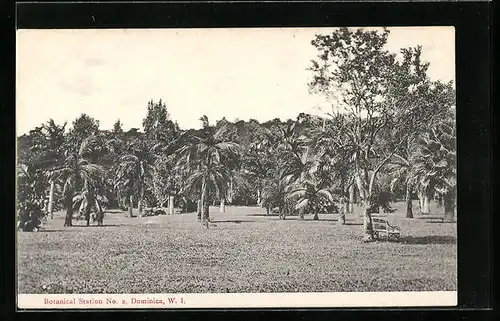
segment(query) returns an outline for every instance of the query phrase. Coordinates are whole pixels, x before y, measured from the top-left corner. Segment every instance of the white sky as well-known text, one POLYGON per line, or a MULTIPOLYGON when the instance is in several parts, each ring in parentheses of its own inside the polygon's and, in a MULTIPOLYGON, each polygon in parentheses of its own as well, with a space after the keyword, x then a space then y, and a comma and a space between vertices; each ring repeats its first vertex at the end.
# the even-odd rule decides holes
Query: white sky
MULTIPOLYGON (((254 118, 261 122, 278 117, 282 119, 295 118, 299 112, 320 113, 315 106, 323 106, 323 110, 329 111, 321 97, 309 95, 307 84, 312 72, 306 70, 316 55, 316 50, 310 43, 316 33, 330 33, 334 28, 268 28, 264 29, 148 29, 82 30, 17 30, 17 77, 17 133, 22 135, 52 117, 59 125, 68 120, 68 125, 83 112, 101 121, 101 129, 109 129, 119 117, 126 130, 132 127, 141 128, 149 100, 162 98, 173 120, 177 121, 181 128, 200 128, 200 115, 206 114, 212 123, 224 116, 229 120, 254 118)), ((455 39, 453 27, 389 28, 388 49, 398 53, 400 48, 419 45, 423 45, 423 60, 431 62, 429 74, 432 79, 446 81, 455 80, 455 39)))

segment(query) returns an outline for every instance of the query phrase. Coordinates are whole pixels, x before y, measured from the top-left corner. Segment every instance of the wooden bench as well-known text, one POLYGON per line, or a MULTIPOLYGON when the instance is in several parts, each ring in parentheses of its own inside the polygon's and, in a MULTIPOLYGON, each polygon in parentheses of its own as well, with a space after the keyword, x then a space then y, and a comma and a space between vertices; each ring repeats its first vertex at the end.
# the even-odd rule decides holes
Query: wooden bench
POLYGON ((391 225, 388 221, 380 218, 372 218, 372 224, 374 235, 377 239, 381 237, 382 235, 386 235, 385 236, 388 241, 391 237, 398 239, 400 238, 400 227, 391 225))

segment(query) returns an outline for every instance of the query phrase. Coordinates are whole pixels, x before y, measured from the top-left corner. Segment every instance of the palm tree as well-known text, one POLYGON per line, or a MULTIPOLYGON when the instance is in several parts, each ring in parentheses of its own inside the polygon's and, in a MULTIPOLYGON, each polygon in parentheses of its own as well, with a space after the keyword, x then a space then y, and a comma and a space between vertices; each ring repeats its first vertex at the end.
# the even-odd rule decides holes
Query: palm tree
POLYGON ((406 218, 413 218, 412 197, 412 193, 415 187, 420 187, 416 179, 415 170, 415 163, 418 147, 416 136, 411 139, 408 139, 408 143, 402 153, 395 153, 389 164, 387 166, 387 170, 388 174, 391 178, 391 191, 398 182, 404 183, 405 188, 406 212, 406 218))
MULTIPOLYGON (((104 175, 104 171, 101 166, 90 162, 87 157, 91 152, 91 148, 94 137, 91 136, 83 141, 77 153, 69 153, 62 168, 59 168, 53 171, 53 179, 59 179, 62 181, 63 189, 64 205, 67 210, 64 226, 72 226, 73 206, 73 199, 76 193, 80 190, 87 191, 87 193, 93 193, 98 190, 102 183, 104 175)), ((92 195, 92 197, 96 197, 96 195, 92 195)))
POLYGON ((293 183, 311 178, 315 171, 317 171, 319 162, 317 156, 311 153, 309 148, 307 148, 301 152, 296 152, 288 150, 285 150, 282 155, 284 162, 281 172, 281 178, 284 179, 287 184, 293 184, 293 183))
POLYGON ((281 218, 286 219, 286 186, 283 180, 276 178, 272 178, 264 181, 263 187, 262 198, 262 206, 266 207, 267 215, 273 209, 277 207, 281 218))
POLYGON ((146 162, 137 156, 132 154, 128 154, 121 157, 117 173, 117 180, 122 190, 126 190, 128 192, 129 200, 129 214, 132 218, 133 198, 133 194, 138 194, 138 203, 139 217, 142 216, 142 204, 144 196, 144 185, 146 170, 149 166, 146 162))
POLYGON ((153 150, 149 149, 145 141, 139 138, 131 142, 128 147, 128 151, 120 157, 118 166, 116 172, 116 177, 115 186, 123 193, 128 194, 129 202, 129 216, 132 217, 133 200, 135 195, 137 195, 139 216, 140 218, 142 215, 146 184, 146 180, 152 176, 153 167, 156 157, 153 150))
POLYGON ((320 188, 320 182, 314 177, 310 179, 306 179, 297 184, 293 185, 286 198, 294 201, 296 209, 302 212, 308 210, 314 214, 313 220, 319 220, 318 214, 321 208, 333 203, 334 201, 333 193, 327 188, 320 188))
POLYGON ((203 210, 203 221, 209 220, 209 213, 210 185, 214 188, 219 197, 226 194, 222 194, 223 187, 222 181, 229 185, 230 179, 230 169, 236 166, 240 152, 240 146, 233 142, 226 140, 225 135, 228 128, 224 125, 217 129, 209 125, 208 117, 204 115, 200 119, 202 122, 202 129, 197 133, 191 133, 186 145, 178 150, 179 163, 186 163, 191 173, 188 182, 189 186, 200 188, 200 192, 201 207, 203 210))
POLYGON ((40 222, 40 220, 44 214, 42 210, 46 183, 45 175, 43 175, 43 171, 33 166, 29 166, 25 164, 19 164, 17 171, 17 181, 18 207, 18 218, 20 226, 25 230, 31 231, 37 228, 40 222))
POLYGON ((450 122, 444 121, 432 128, 422 137, 418 154, 415 161, 416 174, 420 182, 424 186, 429 186, 439 193, 443 196, 445 210, 444 219, 447 221, 453 221, 455 210, 456 184, 456 131, 454 125, 450 122))
POLYGON ((209 166, 203 165, 199 168, 192 171, 186 182, 186 189, 194 188, 193 189, 202 191, 201 198, 201 203, 203 206, 203 221, 210 220, 209 215, 209 206, 211 194, 220 199, 225 196, 229 187, 229 183, 231 178, 231 171, 226 166, 218 164, 220 165, 213 165, 209 166))

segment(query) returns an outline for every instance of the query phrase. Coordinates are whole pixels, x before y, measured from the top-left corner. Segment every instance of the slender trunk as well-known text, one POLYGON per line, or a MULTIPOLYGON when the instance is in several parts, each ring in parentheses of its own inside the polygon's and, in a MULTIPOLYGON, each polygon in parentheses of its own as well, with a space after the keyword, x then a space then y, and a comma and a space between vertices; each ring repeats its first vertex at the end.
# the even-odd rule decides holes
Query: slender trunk
POLYGON ((225 200, 226 199, 222 198, 220 204, 220 212, 223 213, 225 212, 225 200))
POLYGON ((121 194, 119 189, 117 189, 116 193, 116 197, 117 205, 119 209, 122 208, 123 208, 122 199, 121 194))
POLYGON ((209 202, 207 190, 206 185, 204 180, 202 184, 201 203, 201 213, 202 211, 201 217, 201 221, 204 223, 206 219, 205 208, 206 206, 208 209, 209 205, 209 202))
POLYGON ((207 200, 203 205, 203 221, 210 221, 209 210, 209 204, 210 194, 209 190, 207 186, 205 186, 205 196, 207 200))
POLYGON ((138 206, 138 216, 141 217, 143 216, 143 212, 144 194, 144 187, 143 182, 141 182, 139 187, 140 187, 139 193, 138 206))
POLYGON ((78 212, 78 217, 80 218, 83 213, 85 208, 86 201, 84 198, 80 204, 80 206, 78 212))
POLYGON ((428 214, 429 212, 430 214, 430 208, 429 204, 430 202, 429 197, 428 195, 424 195, 423 200, 423 206, 422 213, 428 214))
POLYGON ((438 204, 437 203, 438 207, 441 207, 439 208, 443 207, 443 198, 441 194, 440 194, 437 196, 438 204))
POLYGON ((67 209, 64 226, 72 226, 73 210, 73 208, 72 199, 67 199, 66 202, 67 209))
POLYGON ((348 213, 353 213, 355 198, 355 186, 353 183, 349 188, 349 198, 348 213))
POLYGON ((129 198, 129 205, 128 209, 129 213, 129 217, 132 218, 133 216, 133 195, 130 195, 129 198))
POLYGON ((197 200, 197 221, 200 221, 201 223, 202 209, 202 202, 201 198, 197 200))
POLYGON ((412 202, 411 195, 411 190, 412 188, 410 182, 407 182, 406 191, 406 218, 413 218, 412 202))
POLYGON ((174 214, 174 203, 175 197, 172 195, 170 195, 169 198, 169 214, 172 215, 174 214))
POLYGON ((261 192, 259 187, 257 190, 257 205, 261 206, 261 192))
POLYGON ((96 198, 95 203, 97 210, 97 219, 98 225, 102 225, 103 221, 104 214, 100 203, 96 198))
POLYGON ((87 201, 86 203, 85 210, 85 214, 86 226, 89 226, 90 224, 90 218, 91 206, 91 202, 87 201))
POLYGON ((268 204, 266 207, 266 214, 269 215, 270 213, 270 209, 268 204))
POLYGON ((444 195, 444 200, 443 198, 444 203, 444 207, 445 211, 444 216, 444 221, 447 222, 452 222, 454 221, 455 211, 455 199, 454 195, 451 194, 453 193, 450 193, 446 195, 444 195))
MULTIPOLYGON (((346 211, 346 207, 345 200, 343 197, 340 199, 339 210, 339 218, 337 223, 341 225, 345 225, 346 223, 346 215, 345 217, 346 211)), ((351 204, 350 201, 349 204, 351 204)))
POLYGON ((423 194, 424 193, 420 192, 418 194, 419 199, 419 203, 420 211, 423 215, 424 212, 424 199, 423 194))
POLYGON ((318 211, 316 210, 315 209, 314 214, 313 220, 319 220, 318 211))
POLYGON ((233 180, 231 176, 229 187, 228 200, 228 202, 231 204, 233 200, 233 180))
POLYGON ((53 200, 54 196, 55 182, 51 180, 50 185, 49 201, 48 206, 48 212, 50 216, 51 219, 53 219, 53 200))
POLYGON ((141 197, 139 197, 138 202, 138 217, 142 217, 143 208, 143 204, 142 204, 143 202, 141 197))
POLYGON ((364 216, 363 223, 365 234, 365 241, 373 241, 374 239, 374 235, 373 231, 372 220, 370 210, 371 204, 369 200, 369 199, 363 201, 364 209, 363 208, 364 216))

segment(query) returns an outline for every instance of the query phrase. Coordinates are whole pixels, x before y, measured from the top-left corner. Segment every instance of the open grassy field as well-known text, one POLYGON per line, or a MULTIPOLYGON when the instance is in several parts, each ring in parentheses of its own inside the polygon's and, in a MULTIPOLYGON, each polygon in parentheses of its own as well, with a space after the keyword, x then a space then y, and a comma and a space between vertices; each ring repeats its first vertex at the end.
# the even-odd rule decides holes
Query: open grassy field
POLYGON ((75 227, 63 228, 64 213, 58 213, 45 224, 41 232, 18 232, 18 293, 170 293, 229 292, 298 292, 457 290, 457 245, 456 224, 441 222, 432 218, 440 214, 422 216, 417 212, 414 219, 404 219, 403 204, 394 204, 401 209, 387 216, 389 221, 401 227, 402 237, 399 242, 380 241, 369 243, 362 243, 363 229, 360 216, 353 214, 347 216, 347 226, 336 225, 337 215, 320 215, 320 221, 313 221, 310 215, 304 222, 292 216, 283 221, 276 216, 266 216, 263 208, 226 206, 226 213, 220 213, 217 207, 211 207, 211 216, 216 225, 207 229, 197 222, 195 213, 136 218, 127 218, 124 212, 107 212, 103 226, 84 227, 84 221, 74 221, 75 227))

